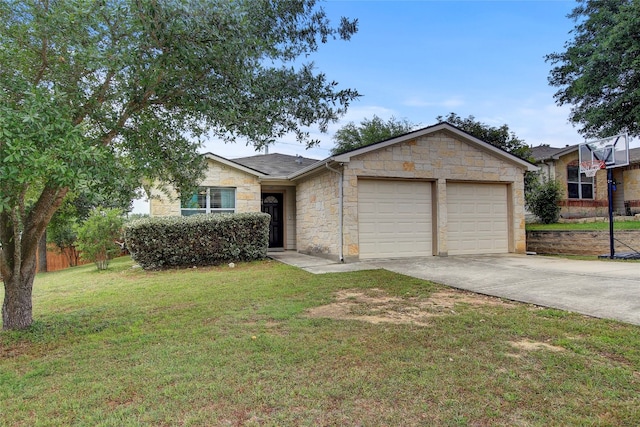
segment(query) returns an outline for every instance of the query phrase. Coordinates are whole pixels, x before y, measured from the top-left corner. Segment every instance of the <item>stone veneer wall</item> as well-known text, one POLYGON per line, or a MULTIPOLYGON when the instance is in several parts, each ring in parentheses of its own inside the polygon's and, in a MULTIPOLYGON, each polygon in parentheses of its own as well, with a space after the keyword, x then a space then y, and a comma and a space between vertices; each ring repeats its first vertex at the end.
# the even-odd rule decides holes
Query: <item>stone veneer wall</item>
POLYGON ((631 214, 635 214, 640 213, 640 164, 634 164, 623 171, 624 197, 628 205, 631 214))
MULTIPOLYGON (((261 186, 256 176, 246 173, 219 163, 208 158, 206 177, 200 185, 204 186, 231 187, 236 188, 236 212, 240 213, 245 212, 261 212, 261 186)), ((156 189, 152 193, 152 197, 150 201, 150 216, 177 216, 181 215, 180 206, 180 201, 177 194, 174 189, 169 189, 171 193, 171 198, 156 189)))
MULTIPOLYGON (((510 184, 509 205, 512 209, 509 226, 511 239, 510 251, 524 254, 526 247, 525 234, 523 169, 473 145, 457 140, 452 133, 442 131, 428 136, 376 150, 351 159, 344 167, 343 189, 344 197, 343 251, 346 261, 357 259, 359 255, 358 204, 358 178, 399 178, 435 181, 437 230, 437 254, 446 255, 447 224, 446 203, 446 181, 471 181, 510 184)), ((297 241, 298 250, 305 253, 320 254, 334 258, 338 257, 338 175, 328 170, 316 176, 305 179, 297 185, 298 232, 297 241)))
MULTIPOLYGON (((543 254, 591 255, 601 255, 610 253, 610 240, 608 231, 527 231, 527 251, 543 254)), ((615 239, 619 240, 632 248, 640 251, 640 230, 615 230, 614 235, 615 239)), ((614 247, 616 253, 633 252, 630 248, 616 241, 614 247)))
POLYGON ((340 237, 339 232, 339 183, 340 175, 327 169, 299 183, 296 190, 296 222, 297 226, 296 243, 297 250, 302 253, 326 257, 337 260, 339 256, 340 237))

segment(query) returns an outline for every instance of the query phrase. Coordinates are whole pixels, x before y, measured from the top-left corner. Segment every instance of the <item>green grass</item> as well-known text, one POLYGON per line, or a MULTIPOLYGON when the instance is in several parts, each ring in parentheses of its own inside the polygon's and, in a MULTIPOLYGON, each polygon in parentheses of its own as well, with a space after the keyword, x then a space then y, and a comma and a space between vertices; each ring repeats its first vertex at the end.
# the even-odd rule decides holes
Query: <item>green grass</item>
MULTIPOLYGON (((542 231, 546 230, 551 231, 578 231, 582 230, 587 231, 595 231, 600 230, 605 231, 609 230, 609 222, 592 222, 590 223, 566 223, 544 224, 526 224, 526 230, 531 231, 542 231)), ((614 219, 614 230, 640 230, 640 221, 636 221, 616 222, 614 219)))
POLYGON ((316 276, 276 262, 254 262, 236 266, 150 272, 134 269, 129 258, 120 258, 104 273, 89 265, 37 276, 34 292, 35 325, 26 332, 0 332, 0 426, 175 426, 367 426, 390 425, 417 426, 563 426, 567 425, 636 426, 640 417, 640 327, 523 304, 476 304, 463 300, 428 320, 427 326, 307 317, 306 310, 330 303, 339 289, 378 289, 412 306, 417 299, 427 299, 445 287, 381 270, 316 276), (533 343, 532 348, 521 348, 513 343, 533 343))

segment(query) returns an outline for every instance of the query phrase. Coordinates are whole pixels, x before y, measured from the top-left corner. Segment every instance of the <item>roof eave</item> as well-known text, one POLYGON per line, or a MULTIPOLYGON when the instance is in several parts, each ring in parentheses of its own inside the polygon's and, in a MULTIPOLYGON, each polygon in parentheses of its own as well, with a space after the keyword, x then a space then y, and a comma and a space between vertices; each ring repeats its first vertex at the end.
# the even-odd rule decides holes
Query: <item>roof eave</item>
POLYGON ((250 168, 218 155, 209 152, 202 155, 206 158, 210 159, 236 169, 255 176, 261 178, 269 177, 269 175, 263 173, 263 172, 250 168))
POLYGON ((334 157, 328 157, 304 168, 297 171, 286 177, 290 180, 295 180, 300 179, 313 173, 318 169, 328 164, 333 164, 337 163, 336 158, 334 157))

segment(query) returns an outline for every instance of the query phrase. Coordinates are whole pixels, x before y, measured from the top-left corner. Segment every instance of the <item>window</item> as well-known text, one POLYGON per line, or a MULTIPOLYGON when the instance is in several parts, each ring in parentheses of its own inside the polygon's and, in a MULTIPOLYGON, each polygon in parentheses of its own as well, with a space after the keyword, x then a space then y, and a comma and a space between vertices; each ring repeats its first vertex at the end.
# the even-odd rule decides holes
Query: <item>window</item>
POLYGON ((587 177, 584 173, 580 173, 579 165, 569 165, 567 168, 567 191, 569 199, 593 199, 593 193, 594 177, 587 177))
POLYGON ((205 213, 235 213, 235 188, 207 187, 200 187, 196 193, 188 200, 182 203, 181 211, 183 216, 205 213))

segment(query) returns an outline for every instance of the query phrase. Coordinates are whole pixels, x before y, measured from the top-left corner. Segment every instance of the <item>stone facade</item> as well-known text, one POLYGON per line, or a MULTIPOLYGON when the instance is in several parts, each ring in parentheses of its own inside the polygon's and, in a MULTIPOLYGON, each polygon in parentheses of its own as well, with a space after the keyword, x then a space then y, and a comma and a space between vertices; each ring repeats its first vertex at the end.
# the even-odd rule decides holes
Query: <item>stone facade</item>
MULTIPOLYGON (((207 187, 225 187, 236 188, 236 213, 253 212, 261 212, 261 197, 263 192, 272 193, 281 193, 283 197, 283 218, 284 222, 283 239, 284 249, 296 250, 296 217, 295 198, 296 190, 293 184, 284 185, 280 182, 261 182, 258 176, 243 171, 239 169, 216 161, 212 159, 207 159, 207 168, 204 179, 200 185, 207 187)), ((150 202, 150 216, 181 216, 181 210, 179 196, 173 188, 165 188, 163 191, 154 188, 150 202)))
MULTIPOLYGON (((231 161, 212 154, 207 157, 208 167, 202 186, 236 188, 236 212, 259 212, 262 207, 261 198, 264 193, 278 193, 283 195, 284 249, 296 249, 300 252, 348 261, 358 260, 360 256, 358 200, 362 180, 385 179, 419 181, 429 184, 431 196, 432 254, 444 256, 448 255, 449 226, 447 207, 447 191, 452 192, 451 183, 491 184, 500 187, 501 212, 507 210, 506 221, 504 215, 493 223, 505 224, 502 242, 508 239, 508 248, 502 245, 498 250, 521 253, 526 251, 524 220, 524 171, 534 169, 532 165, 470 136, 448 124, 438 124, 400 137, 327 159, 325 163, 306 159, 307 163, 295 161, 294 168, 284 172, 278 167, 285 166, 285 157, 248 158, 231 161), (254 162, 244 167, 239 161, 254 162)), ((151 216, 181 215, 180 202, 174 191, 169 198, 156 190, 151 201, 151 216)), ((409 192, 404 194, 410 199, 413 193, 409 192)), ((480 200, 478 195, 471 200, 480 200)), ((482 190, 490 187, 477 187, 482 190)))
MULTIPOLYGON (((511 212, 509 228, 510 240, 509 248, 511 252, 524 253, 526 248, 525 238, 523 169, 477 146, 463 141, 450 132, 440 131, 426 136, 374 150, 353 158, 343 166, 343 253, 346 260, 357 259, 359 255, 358 236, 358 179, 363 178, 387 178, 433 181, 436 207, 436 255, 447 255, 447 220, 446 186, 448 181, 467 182, 503 183, 508 186, 508 203, 511 212)), ((322 254, 334 258, 338 257, 339 233, 338 180, 341 176, 327 169, 318 175, 299 181, 297 188, 298 236, 298 250, 305 253, 322 254)))
POLYGON ((640 214, 640 164, 633 164, 626 168, 622 172, 622 182, 624 186, 625 212, 626 215, 640 214))
POLYGON ((297 186, 296 195, 297 227, 296 246, 299 252, 319 256, 329 257, 335 259, 339 257, 341 237, 339 233, 339 185, 340 175, 325 168, 318 173, 299 182, 297 186))
MULTIPOLYGON (((251 212, 260 212, 261 208, 261 186, 257 176, 250 174, 217 162, 208 158, 206 175, 200 186, 230 187, 236 189, 236 213, 251 212)), ((168 188, 169 195, 157 189, 152 192, 152 197, 150 201, 150 216, 181 216, 180 202, 179 198, 174 189, 168 188)))

